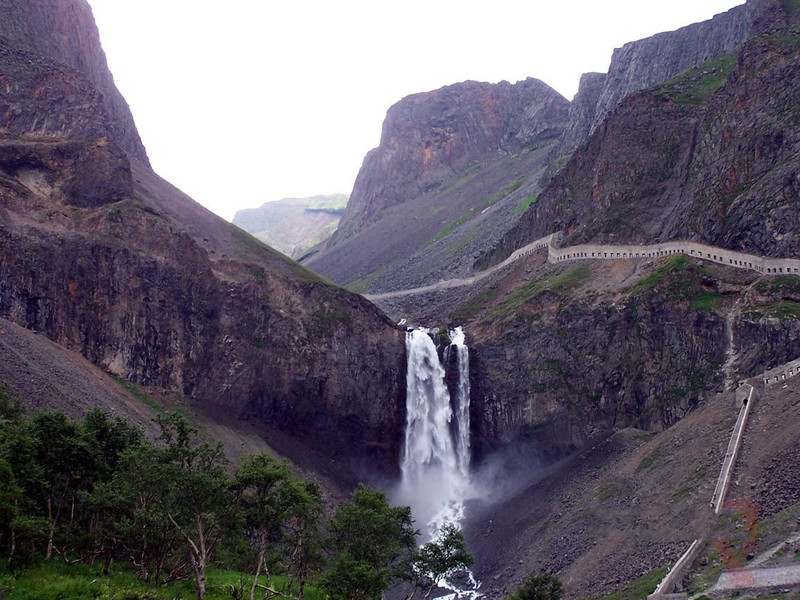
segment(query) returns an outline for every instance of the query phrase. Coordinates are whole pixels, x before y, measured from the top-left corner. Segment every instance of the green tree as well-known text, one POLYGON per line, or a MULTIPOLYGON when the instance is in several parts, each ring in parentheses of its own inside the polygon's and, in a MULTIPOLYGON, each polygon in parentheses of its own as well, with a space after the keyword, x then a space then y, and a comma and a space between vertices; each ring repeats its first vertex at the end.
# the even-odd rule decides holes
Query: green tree
POLYGON ((298 582, 298 600, 303 600, 305 587, 311 573, 311 568, 320 563, 321 555, 321 536, 319 528, 321 518, 323 511, 322 492, 319 486, 311 481, 295 478, 287 488, 286 492, 290 499, 291 509, 289 518, 285 527, 285 539, 287 543, 289 555, 289 569, 298 582))
POLYGON ((401 575, 403 565, 407 565, 407 558, 413 550, 416 536, 409 507, 390 507, 385 495, 362 484, 354 491, 349 500, 336 511, 331 523, 330 548, 333 554, 331 563, 322 580, 324 587, 332 598, 348 600, 370 600, 379 598, 388 587, 391 580, 401 575))
POLYGON ((424 598, 427 600, 441 581, 458 571, 469 568, 474 562, 473 556, 466 551, 465 541, 462 532, 454 524, 445 524, 441 529, 437 538, 425 544, 412 558, 413 588, 408 598, 414 598, 418 584, 427 584, 428 588, 424 598))
POLYGON ((30 418, 25 414, 18 401, 9 394, 6 389, 0 386, 0 461, 5 464, 4 473, 0 477, 3 500, 5 516, 0 522, 0 548, 6 548, 8 565, 15 568, 28 562, 35 556, 37 543, 42 540, 46 527, 39 502, 46 488, 42 467, 37 461, 37 445, 30 418))
POLYGON ((507 600, 561 600, 563 593, 563 587, 562 583, 558 577, 549 573, 536 573, 528 577, 518 589, 515 593, 507 597, 507 600))
POLYGON ((113 418, 101 410, 90 410, 80 423, 80 432, 93 458, 94 468, 86 484, 86 488, 78 492, 78 503, 82 521, 78 529, 83 542, 78 550, 82 552, 84 561, 92 562, 98 558, 102 560, 104 573, 108 572, 112 560, 120 555, 124 539, 119 534, 117 524, 125 515, 125 503, 120 497, 112 482, 121 464, 122 458, 129 449, 141 447, 145 438, 139 429, 120 418, 113 418))
POLYGON ((185 542, 168 518, 166 501, 171 495, 170 488, 173 484, 172 468, 165 463, 163 451, 150 444, 146 443, 129 449, 121 456, 119 467, 111 483, 98 491, 98 502, 115 507, 118 512, 111 522, 112 531, 107 534, 121 541, 121 548, 117 547, 132 563, 139 578, 144 581, 156 583, 166 583, 182 576, 187 565, 186 553, 182 551, 185 542))
POLYGON ((22 495, 22 491, 16 483, 14 474, 10 466, 6 460, 0 456, 0 548, 7 544, 9 548, 9 555, 12 555, 15 549, 15 525, 19 517, 19 501, 22 495))
POLYGON ((251 586, 250 599, 254 599, 257 586, 265 587, 258 582, 262 572, 266 578, 270 574, 267 556, 270 546, 282 548, 286 545, 291 569, 297 578, 299 587, 299 597, 303 598, 303 590, 308 577, 308 565, 313 552, 312 547, 317 536, 316 525, 322 510, 321 494, 317 486, 298 477, 291 471, 288 462, 276 459, 263 452, 245 457, 236 474, 236 480, 240 495, 240 501, 244 516, 245 533, 257 551, 254 579, 251 586))
POLYGON ((65 556, 66 543, 71 539, 76 517, 76 507, 79 490, 85 489, 92 474, 96 469, 95 458, 80 433, 79 426, 62 412, 49 410, 34 413, 31 425, 36 451, 36 461, 41 467, 43 485, 37 494, 42 505, 47 524, 47 536, 45 554, 46 560, 51 558, 54 550, 65 556), (58 544, 57 534, 60 534, 61 545, 58 544))
POLYGON ((224 535, 228 533, 234 521, 237 508, 237 499, 233 491, 234 487, 226 472, 227 461, 224 455, 222 444, 196 443, 197 430, 191 426, 186 417, 176 412, 161 415, 156 419, 161 429, 161 439, 166 445, 162 450, 169 483, 165 496, 160 499, 168 520, 173 525, 185 542, 196 583, 198 600, 203 600, 206 593, 206 570, 211 556, 224 535))

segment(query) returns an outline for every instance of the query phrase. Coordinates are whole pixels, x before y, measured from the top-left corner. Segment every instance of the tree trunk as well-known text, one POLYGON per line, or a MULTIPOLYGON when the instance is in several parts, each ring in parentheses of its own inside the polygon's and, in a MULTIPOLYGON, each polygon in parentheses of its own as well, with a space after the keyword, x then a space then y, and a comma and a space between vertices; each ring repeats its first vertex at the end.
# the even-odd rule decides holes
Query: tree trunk
POLYGON ((197 600, 204 600, 206 593, 205 562, 205 557, 203 557, 198 554, 194 556, 192 561, 195 573, 197 590, 197 600))
POLYGON ((434 581, 429 588, 427 592, 424 597, 424 600, 428 600, 430 597, 434 589, 438 586, 438 582, 434 581))
POLYGON ((204 600, 206 591, 205 586, 205 571, 208 554, 206 547, 202 517, 199 509, 195 510, 196 526, 198 534, 199 547, 190 541, 190 553, 194 554, 193 563, 195 567, 197 586, 197 600, 204 600))
POLYGON ((255 596, 255 592, 257 587, 263 561, 264 561, 264 549, 265 545, 263 537, 264 537, 262 533, 262 538, 259 550, 257 562, 257 566, 254 579, 251 587, 250 594, 250 600, 254 600, 255 596))
POLYGON ((52 503, 50 498, 47 499, 48 519, 48 538, 46 550, 45 560, 49 560, 52 556, 55 525, 54 519, 52 515, 52 503))

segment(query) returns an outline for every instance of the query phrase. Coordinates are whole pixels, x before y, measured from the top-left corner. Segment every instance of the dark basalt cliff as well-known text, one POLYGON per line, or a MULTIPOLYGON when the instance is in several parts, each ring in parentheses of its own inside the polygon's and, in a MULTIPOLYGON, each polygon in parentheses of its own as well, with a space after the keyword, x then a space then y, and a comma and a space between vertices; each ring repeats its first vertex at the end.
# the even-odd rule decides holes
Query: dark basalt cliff
MULTIPOLYGON (((642 292, 633 287, 612 294, 544 290, 506 317, 499 317, 497 307, 469 323, 473 412, 473 445, 479 457, 513 441, 528 440, 540 456, 558 457, 579 447, 593 433, 631 427, 656 432, 667 429, 725 387, 726 361, 731 360, 727 372, 733 382, 754 376, 775 365, 793 360, 800 355, 800 320, 775 318, 778 305, 800 301, 796 288, 786 296, 772 296, 750 290, 756 275, 712 270, 680 259, 659 285, 642 292)), ((598 271, 585 276, 601 280, 609 275, 598 271)))
POLYGON ((348 207, 339 229, 331 241, 333 245, 375 222, 382 211, 449 183, 469 168, 499 153, 508 153, 552 139, 561 133, 566 121, 568 102, 546 84, 533 78, 513 84, 505 82, 493 84, 470 81, 445 87, 435 91, 408 96, 390 108, 384 121, 380 145, 367 155, 355 183, 348 207))
MULTIPOLYGON (((0 0, 0 59, 2 63, 1 75, 15 74, 7 84, 19 77, 42 75, 42 69, 59 70, 67 69, 66 76, 75 79, 81 75, 91 87, 96 96, 88 107, 72 102, 71 110, 104 112, 107 117, 103 125, 106 129, 106 135, 118 143, 129 155, 147 164, 147 155, 136 128, 127 103, 117 89, 106 62, 90 6, 83 0, 0 0)), ((59 119, 64 116, 63 111, 49 113, 41 111, 39 120, 24 119, 30 115, 16 114, 15 127, 10 129, 10 133, 24 132, 43 136, 59 134, 59 119)), ((53 90, 41 99, 53 102, 69 97, 70 89, 63 89, 61 94, 53 90)), ((52 85, 52 80, 42 79, 28 89, 39 90, 52 85)), ((14 112, 19 108, 12 104, 10 110, 14 112)))
POLYGON ((355 468, 368 464, 392 473, 396 468, 404 417, 405 361, 404 335, 369 302, 327 283, 207 211, 154 174, 142 160, 146 158, 135 136, 129 135, 127 114, 120 120, 102 87, 111 74, 92 71, 95 58, 102 56, 93 27, 83 30, 88 4, 75 1, 48 5, 11 3, 17 38, 3 38, 0 77, 5 93, 0 104, 0 316, 45 335, 115 375, 146 385, 178 392, 210 414, 269 423, 355 468), (66 23, 81 30, 78 46, 60 43, 59 32, 66 23), (29 38, 50 35, 50 42, 29 38))

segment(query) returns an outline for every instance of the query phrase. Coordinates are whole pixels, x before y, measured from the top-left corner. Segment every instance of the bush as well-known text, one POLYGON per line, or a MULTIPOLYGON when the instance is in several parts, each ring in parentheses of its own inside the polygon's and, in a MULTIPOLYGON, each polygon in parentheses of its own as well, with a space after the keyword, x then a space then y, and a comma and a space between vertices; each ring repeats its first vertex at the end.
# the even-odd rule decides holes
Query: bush
POLYGON ((507 598, 507 600, 561 600, 563 593, 563 584, 557 576, 547 573, 536 573, 528 577, 516 592, 507 598))

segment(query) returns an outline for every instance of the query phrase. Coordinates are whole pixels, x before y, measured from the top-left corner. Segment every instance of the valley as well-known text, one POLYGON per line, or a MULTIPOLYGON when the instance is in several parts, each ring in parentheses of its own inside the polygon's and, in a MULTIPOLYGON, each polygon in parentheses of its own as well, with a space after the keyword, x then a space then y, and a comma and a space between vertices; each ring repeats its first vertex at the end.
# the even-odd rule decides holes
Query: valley
MULTIPOLYGON (((244 212, 236 219, 256 235, 268 232, 276 249, 208 211, 154 172, 125 101, 114 86, 86 0, 7 0, 0 27, 0 390, 34 418, 47 408, 61 411, 77 424, 96 408, 140 430, 157 447, 166 415, 185 414, 203 449, 222 441, 228 476, 259 451, 288 458, 293 472, 320 486, 320 549, 310 580, 333 599, 357 597, 337 577, 361 572, 347 534, 369 521, 339 511, 364 501, 391 516, 405 548, 386 550, 398 570, 402 553, 435 537, 445 522, 462 529, 469 576, 405 570, 416 589, 433 583, 439 597, 509 598, 531 574, 550 573, 561 579, 564 598, 621 600, 680 593, 687 597, 770 597, 797 600, 800 520, 800 124, 800 6, 789 0, 751 0, 707 21, 630 43, 615 51, 608 73, 587 73, 571 102, 537 78, 496 84, 468 81, 408 96, 389 108, 378 147, 367 154, 345 208, 342 196, 272 202, 271 216, 244 212), (416 542, 403 508, 383 506, 384 496, 411 508, 422 538, 416 542), (656 587, 696 539, 693 552, 656 593, 656 587)), ((21 535, 40 554, 47 536, 17 517, 22 490, 37 490, 22 469, 14 428, 28 423, 4 403, 0 442, 0 466, 10 474, 0 492, 0 526, 1 577, 16 580, 10 565, 21 535)), ((411 592, 374 562, 366 569, 384 578, 365 598, 411 592)), ((215 566, 251 569, 244 539, 215 566)), ((53 523, 49 501, 23 508, 53 523)), ((165 467, 178 468, 167 453, 155 449, 165 467)), ((93 514, 76 494, 78 513, 93 514)))

